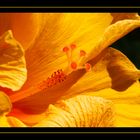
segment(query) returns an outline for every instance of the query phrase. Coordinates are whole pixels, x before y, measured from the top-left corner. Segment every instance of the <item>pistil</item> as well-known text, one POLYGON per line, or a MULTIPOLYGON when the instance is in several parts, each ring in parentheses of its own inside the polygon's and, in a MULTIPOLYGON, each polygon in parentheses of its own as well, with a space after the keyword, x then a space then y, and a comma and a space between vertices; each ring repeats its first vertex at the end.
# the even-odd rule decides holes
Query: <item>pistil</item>
POLYGON ((9 95, 12 102, 16 102, 17 101, 33 95, 40 92, 44 90, 46 90, 55 86, 56 85, 60 84, 67 79, 67 77, 70 73, 79 69, 85 69, 87 72, 91 70, 91 65, 89 63, 85 63, 85 65, 80 65, 80 61, 85 57, 86 57, 87 53, 83 50, 80 50, 78 54, 79 57, 77 61, 75 59, 73 56, 74 56, 74 52, 77 47, 75 44, 72 44, 68 46, 65 46, 62 50, 66 55, 68 63, 68 66, 66 70, 59 69, 56 71, 51 74, 53 75, 51 75, 39 83, 38 83, 35 85, 30 86, 28 89, 21 91, 18 92, 14 94, 9 95))

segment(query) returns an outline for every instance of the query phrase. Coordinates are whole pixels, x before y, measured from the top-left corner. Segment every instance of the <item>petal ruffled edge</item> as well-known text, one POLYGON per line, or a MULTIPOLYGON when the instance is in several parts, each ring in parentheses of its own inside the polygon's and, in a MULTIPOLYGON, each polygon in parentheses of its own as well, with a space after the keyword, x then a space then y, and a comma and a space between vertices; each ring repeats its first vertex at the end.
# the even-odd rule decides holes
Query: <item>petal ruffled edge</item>
POLYGON ((0 81, 0 85, 1 87, 10 89, 14 91, 18 90, 22 87, 25 82, 27 78, 27 72, 25 59, 24 55, 24 51, 22 47, 19 42, 17 42, 14 38, 11 30, 9 30, 3 34, 0 38, 0 51, 1 55, 0 58, 0 77, 1 75, 0 81))
POLYGON ((66 100, 64 101, 58 101, 57 104, 53 105, 50 105, 46 112, 46 118, 40 122, 36 125, 33 127, 113 127, 114 125, 114 112, 113 107, 110 101, 104 99, 99 97, 96 97, 81 95, 77 96, 66 100))
POLYGON ((116 41, 124 36, 135 29, 139 27, 140 27, 140 18, 136 19, 130 19, 118 20, 120 21, 113 23, 115 24, 111 24, 108 28, 107 27, 104 33, 101 37, 99 44, 92 50, 87 59, 88 61, 94 58, 98 55, 107 47, 108 47, 116 41))

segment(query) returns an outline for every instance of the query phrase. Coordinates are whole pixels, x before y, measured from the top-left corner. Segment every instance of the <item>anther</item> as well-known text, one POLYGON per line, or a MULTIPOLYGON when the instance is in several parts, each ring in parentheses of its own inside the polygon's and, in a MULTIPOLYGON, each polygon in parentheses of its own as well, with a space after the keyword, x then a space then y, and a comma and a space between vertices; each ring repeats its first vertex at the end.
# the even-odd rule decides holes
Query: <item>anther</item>
POLYGON ((71 68, 74 70, 78 69, 77 68, 77 63, 73 61, 72 63, 71 61, 71 68))
POLYGON ((86 71, 90 71, 91 69, 91 64, 87 63, 86 62, 85 67, 86 71))
POLYGON ((64 47, 63 50, 63 52, 68 52, 69 50, 69 48, 68 47, 64 47))
POLYGON ((85 54, 87 53, 83 50, 80 50, 80 57, 87 55, 85 54))
POLYGON ((75 44, 71 44, 70 47, 72 50, 76 48, 76 45, 75 44))
POLYGON ((66 76, 67 77, 65 73, 61 70, 58 70, 56 71, 49 77, 47 79, 43 81, 39 84, 39 88, 43 90, 44 89, 51 87, 58 84, 59 83, 64 82, 62 81, 66 80, 66 76))

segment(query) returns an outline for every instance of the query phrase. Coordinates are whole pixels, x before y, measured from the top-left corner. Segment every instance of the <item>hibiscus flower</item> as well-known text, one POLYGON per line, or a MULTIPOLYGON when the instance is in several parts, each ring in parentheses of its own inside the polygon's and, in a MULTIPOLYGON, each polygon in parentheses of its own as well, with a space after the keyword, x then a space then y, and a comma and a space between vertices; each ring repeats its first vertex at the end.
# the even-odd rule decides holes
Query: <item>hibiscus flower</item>
POLYGON ((121 126, 140 126, 140 113, 139 108, 140 86, 139 84, 140 72, 126 56, 119 51, 110 47, 111 44, 133 30, 140 26, 140 19, 138 14, 130 13, 89 13, 17 13, 4 13, 0 15, 1 38, 0 36, 0 77, 1 75, 0 84, 0 114, 0 126, 21 127, 98 127, 121 126))

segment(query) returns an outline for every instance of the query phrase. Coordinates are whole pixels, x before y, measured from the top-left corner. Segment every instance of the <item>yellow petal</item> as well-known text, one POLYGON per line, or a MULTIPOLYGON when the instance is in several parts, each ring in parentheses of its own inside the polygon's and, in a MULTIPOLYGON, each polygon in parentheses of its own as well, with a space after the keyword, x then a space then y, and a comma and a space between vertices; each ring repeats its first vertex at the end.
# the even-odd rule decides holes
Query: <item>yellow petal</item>
POLYGON ((73 43, 77 45, 77 47, 73 55, 74 59, 79 59, 79 53, 80 49, 85 49, 85 50, 88 54, 92 48, 99 42, 101 34, 103 34, 104 30, 109 26, 112 20, 112 16, 108 13, 92 13, 94 14, 78 13, 75 14, 71 13, 66 13, 58 14, 60 13, 56 13, 54 14, 46 14, 47 19, 46 21, 46 25, 41 33, 35 41, 33 47, 29 48, 26 52, 26 56, 28 73, 29 78, 24 87, 28 87, 43 80, 52 75, 53 72, 58 70, 59 69, 63 69, 63 70, 67 67, 68 63, 66 55, 62 50, 62 48, 73 43))
POLYGON ((73 98, 66 100, 58 101, 58 103, 54 105, 50 105, 46 112, 46 118, 42 121, 38 123, 35 127, 109 127, 114 126, 114 113, 113 108, 111 102, 102 98, 89 96, 81 95, 83 96, 77 96, 73 98))
POLYGON ((119 127, 140 127, 140 104, 125 104, 121 103, 123 104, 115 104, 116 112, 117 112, 116 116, 116 120, 115 125, 119 127))
POLYGON ((11 111, 12 105, 7 95, 5 94, 1 91, 0 92, 0 127, 9 127, 10 126, 8 122, 7 123, 7 118, 4 116, 6 115, 11 111))
POLYGON ((12 117, 0 116, 0 127, 26 127, 26 125, 21 122, 21 121, 16 118, 12 117))
POLYGON ((134 104, 139 102, 138 99, 139 101, 140 91, 140 83, 137 81, 135 82, 125 90, 122 91, 118 91, 111 88, 108 88, 93 92, 92 91, 87 93, 88 92, 86 92, 82 94, 94 95, 92 96, 97 96, 105 98, 109 100, 111 100, 115 103, 119 103, 121 104, 125 103, 128 104, 126 103, 134 104))
POLYGON ((39 13, 1 13, 0 16, 0 28, 1 26, 0 34, 2 34, 8 30, 12 30, 13 32, 13 34, 18 41, 22 44, 25 49, 29 47, 36 38, 36 37, 41 31, 44 26, 44 18, 43 14, 39 13))
POLYGON ((26 80, 27 75, 26 66, 24 55, 24 53, 22 47, 14 38, 11 31, 10 30, 6 32, 0 37, 0 78, 0 86, 4 88, 8 88, 14 91, 19 90, 26 80))
POLYGON ((107 27, 105 31, 101 37, 100 43, 95 47, 93 49, 89 55, 87 59, 87 60, 91 60, 90 59, 95 57, 102 51, 107 47, 109 46, 116 41, 130 32, 135 29, 139 27, 140 27, 140 18, 136 19, 129 19, 121 20, 113 24, 111 24, 108 28, 107 27))
POLYGON ((10 127, 9 123, 7 122, 7 118, 4 116, 0 116, 0 127, 10 127))
POLYGON ((113 15, 113 19, 112 23, 114 23, 120 20, 129 19, 138 19, 139 17, 138 13, 111 13, 112 17, 113 15))
POLYGON ((22 122, 28 126, 30 126, 34 125, 45 118, 46 117, 45 112, 38 114, 37 114, 33 112, 31 111, 33 110, 27 109, 23 109, 23 110, 16 108, 15 109, 14 105, 11 111, 11 112, 7 115, 11 117, 11 116, 15 118, 17 118, 22 121, 22 122))
POLYGON ((2 116, 6 115, 11 111, 12 105, 10 101, 8 96, 1 91, 0 92, 0 116, 2 116))
POLYGON ((117 91, 113 89, 110 88, 101 90, 96 92, 89 92, 85 93, 85 95, 89 95, 102 97, 106 99, 111 100, 114 104, 114 108, 116 113, 115 120, 115 126, 122 127, 120 126, 127 127, 136 127, 140 126, 140 109, 139 111, 140 105, 140 83, 138 82, 136 82, 130 86, 126 90, 122 91, 117 91))
POLYGON ((8 122, 11 127, 27 127, 25 124, 18 119, 14 117, 7 117, 7 120, 8 122))

